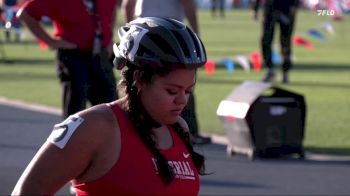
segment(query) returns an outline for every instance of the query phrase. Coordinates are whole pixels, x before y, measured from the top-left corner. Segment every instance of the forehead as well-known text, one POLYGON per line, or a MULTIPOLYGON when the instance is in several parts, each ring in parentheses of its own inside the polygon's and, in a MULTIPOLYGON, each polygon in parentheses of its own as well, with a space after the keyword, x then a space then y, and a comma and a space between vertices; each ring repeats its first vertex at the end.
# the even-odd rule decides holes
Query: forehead
POLYGON ((158 81, 165 84, 171 84, 186 85, 190 85, 194 83, 195 81, 196 70, 194 69, 177 69, 173 71, 172 71, 167 74, 166 75, 157 77, 158 81))

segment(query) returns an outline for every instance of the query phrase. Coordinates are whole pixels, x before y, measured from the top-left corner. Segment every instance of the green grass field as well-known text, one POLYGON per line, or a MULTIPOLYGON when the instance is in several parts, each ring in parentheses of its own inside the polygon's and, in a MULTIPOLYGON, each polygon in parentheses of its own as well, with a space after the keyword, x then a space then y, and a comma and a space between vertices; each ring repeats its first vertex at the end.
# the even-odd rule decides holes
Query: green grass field
MULTIPOLYGON (((350 46, 350 15, 346 16, 342 22, 332 22, 336 34, 332 36, 320 28, 322 23, 330 19, 325 16, 318 16, 316 12, 301 11, 298 15, 295 34, 302 36, 314 44, 315 49, 311 51, 302 46, 293 46, 295 66, 290 75, 291 84, 285 85, 280 85, 278 76, 275 85, 304 95, 307 103, 307 116, 305 146, 315 152, 350 155, 350 114, 350 60, 349 56, 350 46), (327 36, 327 41, 321 41, 307 35, 307 31, 311 28, 318 29, 327 36)), ((2 60, 0 64, 0 96, 8 98, 47 105, 56 107, 60 107, 60 88, 55 73, 54 51, 41 51, 28 31, 23 44, 5 43, 2 46, 6 54, 6 60, 14 61, 10 63, 4 61, 4 53, 0 53, 2 60)), ((226 58, 232 58, 238 55, 247 55, 251 52, 259 50, 258 40, 260 35, 260 23, 252 20, 251 12, 240 10, 229 11, 225 19, 212 19, 209 11, 199 11, 199 17, 201 36, 203 41, 207 48, 208 57, 217 61, 226 58)), ((218 67, 214 75, 208 77, 202 68, 199 72, 196 90, 197 108, 201 130, 208 133, 225 134, 216 114, 216 110, 220 101, 226 97, 237 85, 246 80, 258 80, 262 78, 263 72, 252 72, 246 73, 237 65, 234 74, 229 74, 223 67, 218 67)), ((274 43, 278 43, 277 36, 274 43)), ((120 17, 118 27, 122 19, 120 17)), ((1 31, 2 41, 4 39, 1 31)))

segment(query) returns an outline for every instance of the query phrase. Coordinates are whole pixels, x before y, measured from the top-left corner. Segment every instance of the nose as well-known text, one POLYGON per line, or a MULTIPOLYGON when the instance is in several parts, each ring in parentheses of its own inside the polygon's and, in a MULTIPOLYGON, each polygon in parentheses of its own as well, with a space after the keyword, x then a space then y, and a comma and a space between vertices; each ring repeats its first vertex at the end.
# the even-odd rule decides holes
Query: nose
POLYGON ((188 100, 189 95, 184 92, 182 92, 176 97, 175 102, 177 105, 186 105, 188 100))

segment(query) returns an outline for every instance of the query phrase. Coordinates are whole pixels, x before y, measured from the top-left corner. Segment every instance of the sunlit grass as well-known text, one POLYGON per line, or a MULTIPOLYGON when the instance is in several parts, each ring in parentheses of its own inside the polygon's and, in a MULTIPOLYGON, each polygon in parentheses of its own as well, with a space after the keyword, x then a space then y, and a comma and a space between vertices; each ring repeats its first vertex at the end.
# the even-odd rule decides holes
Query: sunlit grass
MULTIPOLYGON (((305 144, 309 149, 320 151, 350 155, 350 114, 350 60, 349 56, 350 46, 350 16, 346 16, 343 21, 331 23, 337 33, 332 36, 321 28, 322 24, 330 18, 318 16, 314 12, 300 11, 298 17, 295 34, 303 37, 313 43, 315 49, 312 51, 300 46, 293 46, 295 65, 290 77, 292 84, 280 85, 278 76, 275 85, 304 95, 307 103, 307 116, 305 144), (327 36, 327 40, 321 41, 307 35, 307 31, 311 28, 318 29, 327 36)), ((24 44, 3 43, 3 48, 6 53, 7 60, 13 60, 13 63, 0 62, 0 96, 53 106, 59 108, 61 104, 61 95, 60 88, 55 71, 54 50, 42 51, 34 41, 30 33, 26 32, 26 39, 24 44)), ((260 23, 252 20, 251 11, 234 10, 228 13, 226 19, 212 19, 208 11, 199 11, 200 33, 201 37, 207 48, 208 58, 218 61, 224 58, 233 58, 237 55, 248 55, 251 51, 259 51, 260 23)), ((234 74, 230 74, 223 68, 218 68, 213 76, 207 76, 202 68, 198 73, 198 83, 195 90, 198 118, 201 130, 208 133, 225 134, 216 113, 219 102, 223 99, 242 82, 246 80, 260 80, 264 72, 254 72, 246 73, 240 67, 236 65, 234 74)), ((121 26, 121 17, 117 25, 121 26)), ((274 43, 278 43, 277 36, 274 43)))

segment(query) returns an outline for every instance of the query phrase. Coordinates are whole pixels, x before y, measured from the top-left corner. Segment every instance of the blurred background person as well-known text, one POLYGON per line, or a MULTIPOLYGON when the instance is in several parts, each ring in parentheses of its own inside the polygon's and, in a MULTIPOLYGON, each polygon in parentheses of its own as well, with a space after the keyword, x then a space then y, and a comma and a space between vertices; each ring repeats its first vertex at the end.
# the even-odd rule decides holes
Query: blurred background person
MULTIPOLYGON (((281 83, 289 83, 288 73, 292 66, 292 62, 291 58, 292 52, 292 46, 291 41, 293 33, 295 21, 296 13, 297 9, 299 5, 299 0, 266 0, 264 5, 264 9, 262 26, 261 49, 264 63, 267 68, 267 71, 263 79, 264 82, 272 82, 275 77, 274 65, 272 61, 272 46, 273 38, 275 30, 275 25, 279 23, 280 29, 280 39, 281 51, 283 59, 282 68, 282 74, 281 83)), ((254 19, 258 21, 258 11, 262 0, 255 0, 253 3, 254 15, 254 19)))
MULTIPOLYGON (((160 0, 123 0, 122 5, 122 11, 125 18, 126 22, 128 22, 135 18, 140 17, 147 17, 154 16, 159 17, 172 18, 177 20, 182 21, 186 18, 190 26, 195 33, 199 35, 199 29, 198 25, 196 4, 195 4, 194 0, 166 0, 168 1, 160 0)), ((185 120, 188 123, 189 129, 194 138, 194 142, 197 144, 206 144, 211 142, 211 139, 209 137, 205 137, 199 134, 199 128, 197 118, 196 116, 195 99, 193 92, 191 92, 190 95, 187 106, 186 106, 181 115, 185 120)))
POLYGON ((20 6, 23 2, 25 0, 0 0, 0 20, 1 24, 4 28, 4 32, 6 41, 9 42, 12 40, 12 34, 16 35, 15 36, 13 41, 18 42, 20 41, 22 37, 22 33, 21 24, 19 20, 17 19, 16 14, 20 6))
POLYGON ((225 16, 225 0, 211 0, 211 7, 212 17, 215 18, 216 18, 217 14, 217 10, 219 9, 221 19, 222 18, 226 17, 225 16))
POLYGON ((113 67, 111 59, 113 57, 112 46, 113 31, 114 27, 116 12, 116 0, 32 0, 25 2, 18 13, 18 17, 40 41, 44 42, 51 48, 57 50, 57 71, 62 87, 63 111, 63 118, 86 108, 87 101, 90 101, 91 105, 96 105, 114 100, 118 97, 116 89, 116 79, 113 72, 113 67), (54 36, 50 35, 42 26, 40 21, 43 16, 49 17, 52 21, 54 25, 54 36))

